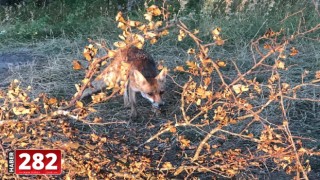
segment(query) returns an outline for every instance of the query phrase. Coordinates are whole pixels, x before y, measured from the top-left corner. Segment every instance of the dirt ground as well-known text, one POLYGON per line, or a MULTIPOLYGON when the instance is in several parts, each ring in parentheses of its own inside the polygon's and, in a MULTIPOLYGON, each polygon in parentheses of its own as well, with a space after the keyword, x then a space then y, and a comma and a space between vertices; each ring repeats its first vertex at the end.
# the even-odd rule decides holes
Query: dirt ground
MULTIPOLYGON (((35 64, 41 64, 42 60, 46 59, 45 55, 38 54, 32 53, 35 52, 31 49, 20 49, 18 50, 13 50, 0 52, 0 87, 7 87, 13 79, 12 78, 12 73, 17 74, 13 77, 19 77, 19 75, 28 74, 30 73, 21 73, 24 71, 30 71, 30 68, 25 68, 30 65, 35 64), (20 70, 21 74, 18 72, 20 70)), ((315 139, 319 139, 319 133, 318 129, 314 135, 311 131, 306 133, 303 132, 306 126, 303 127, 301 121, 292 121, 291 125, 294 132, 299 135, 306 135, 307 137, 311 137, 315 139)), ((312 170, 309 174, 309 179, 319 179, 320 175, 320 170, 319 157, 315 156, 310 157, 310 162, 312 170)), ((105 109, 114 109, 114 112, 118 111, 118 110, 123 112, 124 107, 122 105, 122 98, 119 97, 115 100, 108 103, 101 107, 101 112, 105 114, 105 109)), ((174 96, 167 95, 171 97, 165 98, 171 100, 168 104, 168 110, 162 115, 165 117, 172 117, 175 111, 172 109, 169 110, 169 107, 178 107, 180 104, 176 104, 179 100, 174 96)), ((291 179, 292 177, 285 174, 282 172, 273 171, 275 172, 269 172, 264 176, 262 176, 262 179, 291 179)), ((314 127, 315 124, 318 124, 319 120, 317 116, 313 117, 309 117, 308 120, 314 120, 312 123, 307 121, 304 123, 314 127)), ((140 112, 147 112, 146 114, 152 114, 148 113, 148 104, 143 105, 139 104, 140 112)), ((110 113, 110 117, 107 116, 106 119, 112 119, 117 116, 117 113, 110 113)), ((165 123, 166 118, 160 118, 159 123, 165 123)), ((138 124, 136 128, 140 130, 142 125, 138 124)), ((42 71, 40 73, 45 70, 46 65, 41 67, 42 71)), ((120 119, 125 119, 125 113, 123 116, 119 116, 120 119)), ((299 116, 303 116, 303 113, 296 115, 299 120, 299 116)), ((312 143, 311 147, 315 147, 312 143)), ((78 79, 82 79, 79 76, 78 79)), ((240 177, 237 178, 241 179, 240 177)))
POLYGON ((9 85, 12 80, 9 77, 12 73, 14 70, 15 72, 17 68, 22 72, 27 70, 23 67, 30 65, 28 64, 35 63, 40 61, 44 58, 43 56, 34 54, 31 49, 14 49, 16 50, 4 51, 0 52, 0 79, 0 87, 5 87, 9 85))

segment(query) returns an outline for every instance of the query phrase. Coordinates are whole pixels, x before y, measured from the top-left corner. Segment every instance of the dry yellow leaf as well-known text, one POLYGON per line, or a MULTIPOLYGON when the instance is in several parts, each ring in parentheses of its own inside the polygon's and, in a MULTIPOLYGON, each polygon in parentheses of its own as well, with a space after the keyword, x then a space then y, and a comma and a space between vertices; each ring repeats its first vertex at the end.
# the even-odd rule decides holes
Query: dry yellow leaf
POLYGON ((77 60, 73 60, 72 65, 73 63, 73 68, 74 70, 78 70, 82 69, 82 67, 81 63, 77 60))
POLYGON ((199 107, 201 104, 201 99, 198 99, 196 103, 199 107))
POLYGON ((97 110, 93 109, 95 108, 89 107, 88 106, 88 111, 93 112, 97 112, 97 110))
POLYGON ((151 6, 147 8, 147 11, 151 13, 153 14, 151 15, 157 16, 161 15, 161 10, 155 5, 151 5, 151 6))
POLYGON ((152 38, 157 36, 157 34, 153 32, 148 32, 144 34, 147 35, 147 36, 152 38))
POLYGON ((126 24, 122 22, 119 22, 117 27, 123 30, 126 30, 127 28, 126 24))
POLYGON ((283 61, 277 60, 276 63, 276 67, 280 69, 285 69, 285 63, 283 61))
POLYGON ((159 8, 158 8, 154 10, 153 13, 154 16, 157 16, 161 15, 161 12, 159 8))
POLYGON ((136 28, 139 29, 141 31, 145 31, 146 29, 146 25, 142 25, 136 28))
POLYGON ((84 56, 86 60, 91 61, 92 60, 92 56, 91 58, 90 52, 84 52, 83 55, 84 56))
POLYGON ((264 37, 268 38, 271 37, 275 34, 273 30, 270 28, 265 32, 264 37))
POLYGON ((152 21, 152 16, 153 18, 152 13, 148 12, 149 13, 144 14, 145 19, 149 21, 152 21))
POLYGON ((140 42, 138 42, 133 45, 140 49, 144 49, 143 48, 144 43, 140 42))
MULTIPOLYGON (((83 156, 86 158, 91 158, 90 153, 87 153, 83 156)), ((87 144, 86 145, 87 147, 87 144)), ((90 148, 89 147, 89 149, 90 149, 90 148)), ((92 150, 93 150, 93 149, 92 148, 92 150)))
POLYGON ((98 49, 94 48, 94 47, 91 43, 90 45, 85 47, 83 52, 83 56, 87 59, 85 60, 91 61, 93 57, 97 54, 98 49))
POLYGON ((50 98, 47 103, 49 105, 57 104, 57 102, 58 102, 56 98, 50 98))
POLYGON ((130 20, 127 22, 129 25, 130 26, 135 27, 140 25, 141 23, 138 21, 134 21, 130 20))
POLYGON ((219 67, 226 67, 226 63, 224 61, 218 60, 218 62, 217 63, 219 67))
POLYGON ((80 91, 80 87, 79 84, 75 84, 75 87, 77 91, 80 91))
POLYGON ((188 61, 190 60, 186 61, 186 63, 190 70, 191 69, 198 69, 198 66, 196 62, 192 61, 188 61))
POLYGON ((171 127, 170 130, 171 133, 176 133, 176 127, 171 127))
POLYGON ((217 38, 216 36, 215 43, 219 46, 224 45, 225 41, 224 43, 224 39, 223 41, 219 35, 217 38))
POLYGON ((155 28, 155 22, 154 21, 150 21, 148 24, 149 31, 150 30, 154 30, 155 28))
POLYGON ((264 46, 264 49, 266 49, 268 50, 272 48, 271 45, 267 44, 264 44, 263 48, 264 46))
POLYGON ((168 30, 165 30, 161 31, 160 35, 163 36, 170 34, 169 33, 169 31, 168 30))
POLYGON ((185 71, 183 67, 182 66, 178 66, 173 70, 178 71, 185 71))
POLYGON ((145 42, 145 39, 142 35, 138 34, 134 34, 133 37, 139 41, 143 43, 145 42))
MULTIPOLYGON (((93 121, 95 123, 101 123, 102 122, 102 118, 100 117, 95 117, 93 121)), ((91 112, 92 112, 92 111, 91 110, 91 112)))
POLYGON ((117 52, 113 50, 109 50, 108 53, 108 57, 112 58, 113 57, 114 57, 116 53, 117 52))
POLYGON ((174 167, 172 165, 171 162, 166 162, 162 165, 163 168, 170 169, 174 167))
POLYGON ((205 86, 208 86, 210 84, 211 80, 211 78, 210 77, 206 77, 206 79, 205 77, 203 81, 205 86))
POLYGON ((216 36, 220 34, 221 30, 221 29, 222 28, 218 27, 213 30, 211 31, 213 32, 211 32, 213 36, 216 36))
POLYGON ((70 142, 64 145, 68 148, 74 149, 78 149, 80 145, 78 142, 70 142))
POLYGON ((187 53, 190 54, 194 54, 195 53, 195 49, 191 48, 189 49, 188 49, 187 53))
POLYGON ((21 106, 19 107, 15 107, 12 109, 15 115, 21 115, 28 114, 32 111, 29 109, 27 109, 21 106))
POLYGON ((119 48, 122 48, 126 46, 126 43, 122 41, 117 41, 119 42, 115 42, 114 45, 115 46, 119 48))
POLYGON ((125 41, 127 39, 122 35, 117 36, 122 40, 125 41))
POLYGON ((76 107, 79 108, 83 108, 83 103, 80 101, 76 101, 76 107))
POLYGON ((299 51, 294 47, 293 46, 290 50, 290 56, 294 56, 298 54, 299 51))
POLYGON ((183 138, 182 137, 179 141, 183 146, 188 147, 190 146, 190 140, 183 138))
POLYGON ((160 28, 158 27, 162 26, 163 22, 161 21, 157 21, 155 24, 155 28, 160 28))
POLYGON ((22 147, 25 147, 30 143, 22 142, 18 144, 22 147))
POLYGON ((179 30, 178 41, 182 41, 185 37, 186 35, 184 31, 183 30, 179 30))
POLYGON ((123 22, 124 24, 125 21, 122 15, 122 12, 121 11, 117 13, 119 14, 116 15, 116 21, 121 22, 123 22))
POLYGON ((157 41, 157 39, 156 38, 152 38, 150 41, 151 44, 155 44, 157 41))
POLYGON ((95 134, 91 134, 90 136, 91 136, 92 141, 94 141, 94 142, 98 140, 99 138, 100 137, 95 134))
POLYGON ((248 86, 245 86, 241 84, 237 84, 237 85, 232 86, 233 89, 236 93, 237 94, 244 92, 249 90, 248 86))
POLYGON ((288 58, 287 57, 285 54, 281 53, 279 56, 279 58, 284 59, 288 58))

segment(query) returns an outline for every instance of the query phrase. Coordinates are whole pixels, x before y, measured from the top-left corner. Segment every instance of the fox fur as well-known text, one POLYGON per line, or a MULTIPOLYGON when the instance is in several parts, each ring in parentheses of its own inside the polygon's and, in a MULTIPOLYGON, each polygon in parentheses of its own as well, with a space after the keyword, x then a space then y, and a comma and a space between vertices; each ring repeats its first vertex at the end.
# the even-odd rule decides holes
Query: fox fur
POLYGON ((104 89, 111 83, 119 82, 123 79, 127 80, 125 84, 124 99, 124 104, 131 107, 131 118, 137 118, 136 101, 136 93, 140 92, 143 97, 151 102, 152 106, 159 109, 164 103, 161 97, 165 90, 165 85, 167 72, 167 68, 163 68, 159 74, 157 70, 156 64, 152 57, 142 49, 139 49, 134 46, 129 47, 123 48, 117 51, 112 62, 91 84, 92 88, 87 88, 84 92, 81 98, 89 96, 104 89), (122 68, 123 63, 126 63, 129 67, 124 71, 128 71, 124 73, 122 68), (126 77, 124 79, 122 74, 125 74, 126 77))

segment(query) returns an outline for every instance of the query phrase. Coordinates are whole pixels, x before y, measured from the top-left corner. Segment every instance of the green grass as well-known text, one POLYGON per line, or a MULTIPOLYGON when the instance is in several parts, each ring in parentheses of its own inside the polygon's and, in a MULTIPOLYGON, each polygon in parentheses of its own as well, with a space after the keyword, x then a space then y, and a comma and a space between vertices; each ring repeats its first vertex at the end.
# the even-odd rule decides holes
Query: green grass
POLYGON ((1 24, 0 31, 1 32, 0 39, 1 43, 12 41, 12 40, 22 42, 41 40, 51 38, 55 38, 63 36, 74 37, 81 35, 88 35, 97 34, 102 35, 114 30, 113 25, 115 13, 115 10, 107 5, 105 0, 99 0, 92 3, 84 1, 73 3, 67 3, 63 1, 54 1, 50 3, 45 7, 37 7, 31 3, 12 8, 6 7, 0 7, 0 20, 1 24))
MULTIPOLYGON (((31 3, 12 8, 4 7, 0 7, 0 42, 5 43, 15 41, 22 42, 35 41, 59 37, 98 36, 102 37, 106 34, 117 32, 114 19, 117 12, 116 5, 108 5, 106 0, 97 0, 92 2, 72 0, 74 1, 53 1, 44 7, 38 7, 31 3)), ((311 2, 307 3, 305 1, 299 0, 291 6, 278 2, 270 9, 264 10, 265 6, 257 6, 254 10, 238 12, 236 11, 226 15, 223 11, 215 12, 200 13, 199 7, 192 9, 193 0, 185 7, 190 8, 180 12, 180 17, 187 24, 195 29, 200 29, 203 38, 210 40, 210 30, 218 26, 222 28, 223 36, 227 39, 229 44, 233 44, 245 41, 248 42, 254 38, 262 35, 266 29, 271 28, 277 31, 283 28, 289 35, 297 31, 297 25, 301 20, 302 26, 300 30, 307 29, 313 26, 319 22, 314 6, 311 2), (290 15, 294 13, 298 14, 289 17, 285 19, 286 15, 290 15), (296 13, 303 9, 303 13, 296 13)), ((143 14, 141 8, 137 8, 137 10, 129 13, 130 18, 139 20, 143 19, 143 14)), ((172 7, 170 9, 176 12, 176 8, 172 7)))

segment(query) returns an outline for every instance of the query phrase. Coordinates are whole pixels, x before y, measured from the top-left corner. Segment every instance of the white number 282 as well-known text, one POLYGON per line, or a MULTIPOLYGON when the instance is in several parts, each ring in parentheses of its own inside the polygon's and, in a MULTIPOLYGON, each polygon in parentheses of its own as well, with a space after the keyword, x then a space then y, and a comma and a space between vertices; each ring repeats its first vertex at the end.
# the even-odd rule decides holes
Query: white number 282
MULTIPOLYGON (((32 157, 33 159, 32 168, 36 170, 42 170, 44 167, 43 158, 44 160, 44 155, 41 153, 35 153, 32 157)), ((57 158, 56 154, 52 153, 48 153, 47 155, 46 153, 46 158, 51 158, 51 161, 45 166, 45 170, 57 170, 57 166, 53 166, 54 163, 56 162, 57 158)), ((21 158, 25 158, 25 159, 21 165, 19 167, 20 170, 31 170, 31 166, 27 166, 31 158, 30 159, 30 154, 26 153, 23 153, 18 156, 21 158)))

